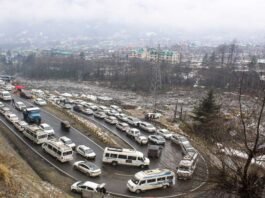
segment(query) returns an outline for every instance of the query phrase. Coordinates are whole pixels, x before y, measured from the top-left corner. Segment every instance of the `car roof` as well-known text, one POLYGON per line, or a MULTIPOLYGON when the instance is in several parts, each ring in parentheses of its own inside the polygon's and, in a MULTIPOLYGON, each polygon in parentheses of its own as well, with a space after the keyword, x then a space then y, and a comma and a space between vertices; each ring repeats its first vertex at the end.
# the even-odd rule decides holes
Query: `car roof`
POLYGON ((89 181, 85 181, 84 183, 83 181, 83 185, 90 187, 94 189, 96 189, 99 185, 99 184, 89 181))
POLYGON ((50 126, 50 125, 46 123, 42 123, 41 126, 46 127, 46 126, 50 126))
POLYGON ((77 147, 85 149, 90 149, 88 146, 84 145, 80 145, 77 147))
POLYGON ((60 137, 60 139, 67 140, 71 140, 71 139, 65 136, 61 136, 63 137, 60 137))

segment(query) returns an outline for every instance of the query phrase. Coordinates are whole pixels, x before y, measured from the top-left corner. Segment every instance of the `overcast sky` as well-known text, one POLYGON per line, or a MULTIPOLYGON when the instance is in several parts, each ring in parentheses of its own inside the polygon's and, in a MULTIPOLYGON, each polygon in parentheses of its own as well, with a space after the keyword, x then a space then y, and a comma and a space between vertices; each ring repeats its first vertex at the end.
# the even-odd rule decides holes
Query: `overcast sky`
POLYGON ((96 20, 104 22, 142 26, 176 29, 182 29, 187 31, 202 30, 217 30, 240 31, 256 31, 263 32, 265 29, 265 0, 0 0, 0 23, 6 23, 10 21, 35 22, 40 22, 50 20, 82 20, 91 21, 96 20))

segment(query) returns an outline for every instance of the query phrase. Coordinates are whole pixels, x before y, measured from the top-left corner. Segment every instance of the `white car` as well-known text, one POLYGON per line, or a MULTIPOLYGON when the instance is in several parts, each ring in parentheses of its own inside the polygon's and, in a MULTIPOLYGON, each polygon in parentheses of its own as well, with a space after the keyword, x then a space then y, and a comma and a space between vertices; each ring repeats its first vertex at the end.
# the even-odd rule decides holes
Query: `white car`
POLYGON ((127 132, 125 131, 129 130, 129 128, 130 128, 128 124, 124 122, 120 122, 116 124, 116 127, 120 130, 124 132, 127 132))
POLYGON ((17 130, 21 132, 24 131, 25 127, 29 126, 27 125, 29 124, 24 121, 18 121, 20 120, 13 122, 14 125, 17 130))
POLYGON ((71 187, 71 191, 74 192, 78 193, 82 193, 82 191, 95 192, 99 192, 106 193, 105 184, 106 183, 100 184, 99 184, 89 181, 81 182, 83 181, 78 181, 74 183, 71 187))
POLYGON ((94 111, 94 117, 98 118, 103 119, 107 116, 106 115, 105 113, 100 111, 96 111, 95 113, 94 111))
POLYGON ((47 105, 47 102, 44 100, 40 98, 36 98, 38 99, 35 99, 34 103, 38 105, 43 106, 47 105))
POLYGON ((10 112, 5 114, 5 118, 9 121, 13 123, 14 122, 19 121, 19 119, 16 114, 14 114, 10 112))
POLYGON ((92 177, 95 177, 100 175, 101 174, 101 170, 96 164, 89 162, 82 161, 78 161, 73 164, 74 168, 75 169, 76 169, 92 177))
POLYGON ((117 118, 122 121, 124 122, 128 122, 127 121, 128 116, 126 114, 120 113, 122 114, 117 115, 117 118))
POLYGON ((50 125, 46 123, 42 123, 41 125, 40 123, 40 128, 49 135, 54 135, 55 134, 54 130, 50 125))
POLYGON ((126 118, 128 119, 126 120, 128 124, 129 124, 133 126, 140 126, 138 125, 142 122, 137 118, 133 117, 130 116, 126 118))
POLYGON ((90 148, 84 145, 80 145, 76 147, 76 152, 82 156, 88 159, 95 159, 96 157, 96 153, 90 148))
POLYGON ((148 138, 146 136, 142 135, 139 135, 135 137, 135 141, 141 145, 146 145, 148 142, 148 138))
POLYGON ((135 138, 137 136, 141 135, 140 131, 138 129, 134 128, 130 128, 130 129, 126 131, 126 134, 131 137, 135 138))
POLYGON ((175 134, 171 136, 171 141, 179 145, 184 144, 182 143, 186 144, 184 143, 189 143, 189 140, 184 136, 176 134, 175 134))
POLYGON ((0 108, 5 106, 1 101, 0 103, 0 108))
POLYGON ((82 113, 86 115, 93 115, 94 112, 92 112, 94 111, 88 108, 84 108, 83 110, 82 108, 82 113))
POLYGON ((152 124, 145 122, 140 122, 139 125, 139 127, 145 131, 150 132, 148 133, 153 133, 157 130, 156 129, 152 124))
POLYGON ((3 116, 4 115, 11 112, 10 109, 10 108, 4 106, 0 108, 0 112, 3 116))
POLYGON ((116 118, 119 114, 119 112, 115 110, 111 109, 112 110, 109 110, 105 113, 110 116, 115 116, 116 118))
POLYGON ((15 102, 15 108, 21 111, 26 108, 26 106, 23 102, 19 101, 15 102))
POLYGON ((122 109, 116 105, 111 105, 110 108, 114 110, 115 110, 120 113, 121 111, 122 113, 122 109))
POLYGON ((105 121, 110 124, 117 124, 118 122, 117 118, 113 116, 108 116, 104 118, 105 121))
POLYGON ((155 132, 158 132, 156 133, 162 136, 166 139, 171 139, 172 135, 173 135, 169 130, 165 129, 159 129, 155 132))
POLYGON ((59 141, 63 142, 64 144, 72 148, 73 149, 76 147, 75 143, 73 143, 71 139, 65 136, 63 136, 59 138, 59 141))

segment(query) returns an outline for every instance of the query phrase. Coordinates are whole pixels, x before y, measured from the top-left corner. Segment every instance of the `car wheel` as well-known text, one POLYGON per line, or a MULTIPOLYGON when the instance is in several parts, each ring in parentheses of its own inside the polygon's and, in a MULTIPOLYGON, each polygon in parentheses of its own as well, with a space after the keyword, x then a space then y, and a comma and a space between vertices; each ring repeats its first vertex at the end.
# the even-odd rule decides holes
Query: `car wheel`
POLYGON ((137 195, 138 194, 142 192, 140 191, 142 190, 138 189, 135 191, 137 195))
POLYGON ((140 168, 143 169, 145 168, 145 165, 141 164, 143 165, 140 165, 140 168))
POLYGON ((111 166, 117 166, 117 162, 115 161, 114 160, 111 164, 113 165, 111 166))
POLYGON ((79 192, 75 189, 70 190, 75 193, 77 193, 79 192))
POLYGON ((163 188, 164 189, 168 188, 168 185, 163 185, 162 189, 163 188))

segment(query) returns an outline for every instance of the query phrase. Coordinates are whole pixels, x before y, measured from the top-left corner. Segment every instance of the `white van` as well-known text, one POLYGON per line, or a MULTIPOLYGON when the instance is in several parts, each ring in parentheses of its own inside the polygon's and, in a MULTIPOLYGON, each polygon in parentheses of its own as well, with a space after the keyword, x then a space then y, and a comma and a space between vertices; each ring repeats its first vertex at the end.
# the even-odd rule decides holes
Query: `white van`
POLYGON ((119 164, 124 165, 137 166, 141 168, 144 168, 150 165, 150 161, 148 158, 144 157, 143 153, 136 150, 121 148, 112 148, 106 147, 103 154, 103 162, 105 163, 109 163, 115 166, 119 164))
POLYGON ((163 188, 165 189, 171 186, 175 186, 175 174, 173 171, 166 169, 155 169, 151 170, 141 171, 135 174, 133 178, 128 181, 127 186, 130 191, 138 194, 141 192, 148 190, 159 188, 163 188))
POLYGON ((1 91, 0 94, 0 98, 5 101, 9 101, 12 100, 11 94, 7 91, 1 91))
POLYGON ((177 178, 180 179, 190 179, 192 176, 196 168, 197 163, 198 159, 198 153, 196 152, 188 152, 183 158, 180 162, 177 168, 177 178))
POLYGON ((46 141, 47 141, 48 137, 48 134, 42 130, 37 126, 33 125, 28 125, 30 126, 26 126, 24 132, 23 130, 23 135, 30 139, 31 140, 35 143, 37 144, 41 144, 46 141))
POLYGON ((61 162, 65 162, 73 160, 73 153, 72 148, 66 145, 60 141, 56 140, 49 140, 42 144, 42 148, 43 150, 51 155, 61 162))

